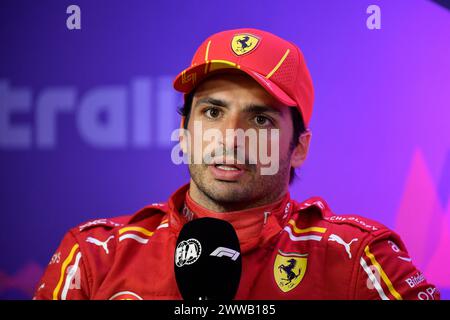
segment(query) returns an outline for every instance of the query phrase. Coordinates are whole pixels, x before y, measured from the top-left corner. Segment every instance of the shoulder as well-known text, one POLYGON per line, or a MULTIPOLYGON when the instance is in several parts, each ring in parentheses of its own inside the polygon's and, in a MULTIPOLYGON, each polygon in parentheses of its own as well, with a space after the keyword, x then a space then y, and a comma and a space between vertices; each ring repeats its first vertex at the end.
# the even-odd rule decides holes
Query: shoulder
POLYGON ((399 236, 393 231, 383 224, 375 220, 356 214, 335 214, 324 199, 319 197, 314 197, 302 202, 295 202, 294 207, 295 208, 288 223, 293 232, 301 230, 315 230, 321 233, 320 242, 330 250, 340 250, 345 247, 347 255, 352 257, 362 255, 366 246, 377 241, 384 241, 387 243, 394 243, 400 247, 404 247, 399 236))
POLYGON ((166 212, 164 204, 153 204, 143 208, 132 215, 127 215, 110 218, 98 218, 84 222, 66 232, 63 238, 51 259, 41 280, 40 286, 35 295, 36 299, 88 299, 92 289, 105 278, 114 262, 118 258, 119 246, 126 245, 137 246, 147 241, 164 222, 166 212), (83 290, 68 290, 72 280, 74 288, 83 290))
POLYGON ((154 203, 137 211, 133 214, 120 216, 109 218, 98 218, 86 221, 69 230, 65 237, 71 238, 79 245, 81 250, 88 254, 92 252, 96 253, 100 249, 104 251, 108 255, 113 252, 115 247, 123 240, 128 238, 130 233, 136 234, 135 239, 150 237, 158 229, 167 225, 167 217, 168 209, 166 203, 154 203))
POLYGON ((414 264, 405 245, 398 234, 379 222, 359 215, 349 214, 335 214, 323 198, 315 197, 295 205, 297 210, 293 212, 292 219, 297 224, 303 223, 304 230, 314 230, 322 233, 319 243, 325 253, 327 264, 333 266, 333 272, 329 273, 328 280, 330 284, 335 283, 340 287, 344 284, 348 285, 347 296, 352 299, 439 299, 440 295, 435 286, 427 282, 423 274, 414 264), (320 228, 311 228, 316 226, 320 228))
POLYGON ((391 230, 381 223, 375 220, 356 214, 336 214, 322 197, 312 197, 302 202, 294 201, 294 208, 292 218, 297 222, 301 223, 302 221, 315 222, 332 229, 351 234, 364 234, 368 236, 377 236, 391 230))
POLYGON ((357 235, 370 241, 372 239, 378 238, 384 235, 392 234, 394 232, 383 224, 377 221, 360 215, 352 214, 344 214, 342 215, 334 214, 332 215, 323 217, 324 222, 330 226, 330 228, 337 232, 342 233, 346 235, 357 235))

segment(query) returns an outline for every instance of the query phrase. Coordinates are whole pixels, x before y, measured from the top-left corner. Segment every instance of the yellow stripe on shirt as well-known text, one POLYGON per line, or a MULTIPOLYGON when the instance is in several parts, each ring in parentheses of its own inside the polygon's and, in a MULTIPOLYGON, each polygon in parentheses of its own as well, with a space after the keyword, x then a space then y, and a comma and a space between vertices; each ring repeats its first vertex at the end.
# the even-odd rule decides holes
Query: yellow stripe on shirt
POLYGON ((144 228, 140 227, 126 227, 121 229, 120 228, 119 233, 120 235, 128 231, 136 231, 141 233, 147 236, 152 236, 153 234, 154 233, 144 228))
POLYGON ((78 244, 75 244, 72 248, 68 256, 64 261, 61 267, 61 273, 60 278, 57 285, 54 290, 53 295, 53 300, 58 300, 58 295, 61 288, 61 286, 63 282, 64 276, 66 272, 67 267, 72 260, 75 253, 79 246, 78 244))
POLYGON ((380 274, 383 281, 384 281, 390 292, 397 300, 403 300, 401 296, 395 289, 392 283, 383 269, 376 259, 374 255, 370 252, 369 247, 370 246, 366 246, 364 251, 365 251, 366 256, 371 260, 372 264, 373 265, 377 268, 380 274))
POLYGON ((327 230, 326 228, 318 227, 310 227, 302 229, 298 228, 295 224, 295 221, 291 219, 288 223, 293 227, 293 231, 298 234, 306 233, 311 232, 325 233, 327 230))

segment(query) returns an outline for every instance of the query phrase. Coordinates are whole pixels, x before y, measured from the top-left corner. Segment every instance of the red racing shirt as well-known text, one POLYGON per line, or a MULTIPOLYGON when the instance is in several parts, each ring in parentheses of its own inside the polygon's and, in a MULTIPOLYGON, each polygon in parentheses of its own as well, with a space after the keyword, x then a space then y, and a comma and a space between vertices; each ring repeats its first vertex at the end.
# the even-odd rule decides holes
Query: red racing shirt
POLYGON ((376 299, 390 300, 413 299, 429 300, 441 298, 439 292, 414 265, 404 245, 398 235, 381 224, 359 216, 335 215, 322 198, 314 197, 300 203, 290 198, 289 194, 274 204, 248 210, 223 213, 212 212, 195 203, 189 196, 189 185, 185 185, 174 193, 167 203, 156 203, 143 208, 133 215, 109 219, 97 219, 78 226, 67 233, 52 258, 37 288, 34 299, 182 299, 175 280, 174 263, 174 252, 178 235, 183 225, 189 220, 207 216, 226 220, 234 226, 240 242, 242 258, 242 276, 235 299, 376 299))

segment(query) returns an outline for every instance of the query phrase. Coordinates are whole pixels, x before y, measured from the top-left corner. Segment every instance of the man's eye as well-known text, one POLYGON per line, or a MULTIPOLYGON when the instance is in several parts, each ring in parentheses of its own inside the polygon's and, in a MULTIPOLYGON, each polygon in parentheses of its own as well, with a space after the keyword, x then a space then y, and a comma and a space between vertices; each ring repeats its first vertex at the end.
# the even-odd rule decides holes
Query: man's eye
POLYGON ((259 115, 254 118, 255 123, 259 126, 267 126, 271 124, 271 120, 268 118, 264 116, 259 115))
POLYGON ((208 108, 204 113, 207 117, 211 119, 215 119, 219 117, 220 115, 220 110, 217 108, 208 108))

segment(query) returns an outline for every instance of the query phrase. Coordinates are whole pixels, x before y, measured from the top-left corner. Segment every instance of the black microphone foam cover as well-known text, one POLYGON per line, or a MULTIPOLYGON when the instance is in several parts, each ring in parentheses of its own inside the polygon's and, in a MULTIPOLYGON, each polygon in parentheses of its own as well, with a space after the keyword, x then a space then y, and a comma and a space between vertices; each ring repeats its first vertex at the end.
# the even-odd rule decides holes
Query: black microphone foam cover
POLYGON ((239 241, 236 232, 231 224, 223 220, 212 218, 199 218, 186 223, 181 230, 177 240, 177 245, 175 251, 174 261, 175 274, 178 287, 183 299, 188 300, 229 300, 233 299, 238 289, 241 275, 242 262, 241 258, 239 241))

